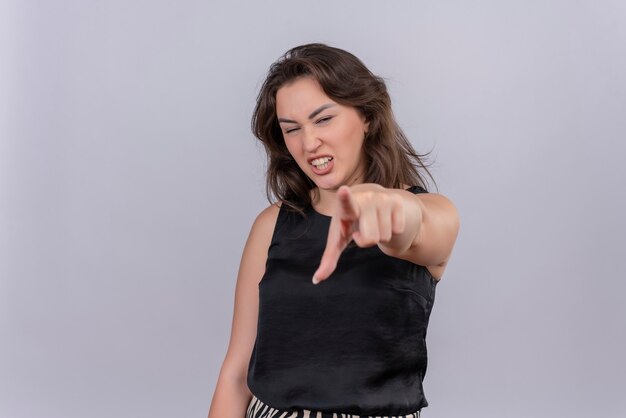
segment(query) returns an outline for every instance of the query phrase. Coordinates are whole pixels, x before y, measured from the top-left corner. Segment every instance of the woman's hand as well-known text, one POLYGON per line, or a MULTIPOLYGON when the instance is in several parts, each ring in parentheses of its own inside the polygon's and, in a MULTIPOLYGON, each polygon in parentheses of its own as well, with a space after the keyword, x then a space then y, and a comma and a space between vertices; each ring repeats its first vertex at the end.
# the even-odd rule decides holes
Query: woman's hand
MULTIPOLYGON (((342 252, 353 239, 359 247, 370 247, 377 244, 390 242, 397 235, 405 233, 406 215, 406 201, 401 194, 402 190, 389 189, 377 184, 370 183, 351 186, 341 186, 337 191, 337 198, 329 229, 327 243, 319 266, 313 276, 313 283, 318 283, 328 278, 334 271, 342 252)), ((413 236, 408 240, 403 238, 403 242, 411 243, 413 236)), ((411 206, 419 211, 420 205, 411 206)))

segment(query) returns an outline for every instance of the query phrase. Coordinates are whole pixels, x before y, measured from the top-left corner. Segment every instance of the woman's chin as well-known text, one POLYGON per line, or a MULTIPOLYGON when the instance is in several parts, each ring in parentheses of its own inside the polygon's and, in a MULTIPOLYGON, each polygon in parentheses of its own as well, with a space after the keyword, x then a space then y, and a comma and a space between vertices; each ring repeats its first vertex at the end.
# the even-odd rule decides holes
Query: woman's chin
POLYGON ((318 185, 318 190, 322 190, 326 192, 333 192, 333 193, 337 191, 341 185, 340 184, 338 185, 324 185, 322 186, 318 185))

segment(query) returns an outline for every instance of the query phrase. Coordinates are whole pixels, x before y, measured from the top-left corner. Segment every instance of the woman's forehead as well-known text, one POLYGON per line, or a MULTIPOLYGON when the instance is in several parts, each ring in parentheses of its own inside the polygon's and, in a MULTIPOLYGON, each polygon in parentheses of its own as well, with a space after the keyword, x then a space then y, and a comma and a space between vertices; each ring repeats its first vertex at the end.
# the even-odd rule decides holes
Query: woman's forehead
POLYGON ((328 98, 318 82, 314 79, 310 77, 302 77, 284 84, 277 90, 276 97, 277 104, 280 101, 309 99, 320 98, 328 98))
POLYGON ((341 106, 327 96, 317 81, 310 78, 301 78, 284 85, 277 91, 276 98, 276 110, 277 116, 286 118, 298 114, 305 116, 322 106, 332 104, 332 108, 341 106))

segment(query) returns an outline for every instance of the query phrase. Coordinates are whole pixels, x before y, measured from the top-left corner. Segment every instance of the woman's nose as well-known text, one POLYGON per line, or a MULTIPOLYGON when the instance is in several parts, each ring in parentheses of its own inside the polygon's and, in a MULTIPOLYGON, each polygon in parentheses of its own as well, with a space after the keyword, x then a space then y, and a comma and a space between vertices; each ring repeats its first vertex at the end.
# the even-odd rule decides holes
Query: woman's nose
POLYGON ((319 146, 321 144, 321 140, 313 128, 304 129, 304 147, 307 152, 312 152, 316 150, 319 146))

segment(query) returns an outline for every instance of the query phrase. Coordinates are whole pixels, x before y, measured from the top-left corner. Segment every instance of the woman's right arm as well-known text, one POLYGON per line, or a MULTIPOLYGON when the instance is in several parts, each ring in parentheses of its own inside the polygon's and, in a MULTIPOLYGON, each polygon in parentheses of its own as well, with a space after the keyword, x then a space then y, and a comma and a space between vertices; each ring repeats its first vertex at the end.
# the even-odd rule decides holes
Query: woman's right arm
POLYGON ((247 385, 247 370, 256 337, 258 314, 258 304, 259 300, 258 285, 264 273, 267 254, 279 211, 277 204, 273 204, 262 211, 254 221, 242 254, 235 291, 235 298, 231 334, 227 352, 221 368, 209 410, 208 418, 245 418, 247 407, 252 397, 247 385))

